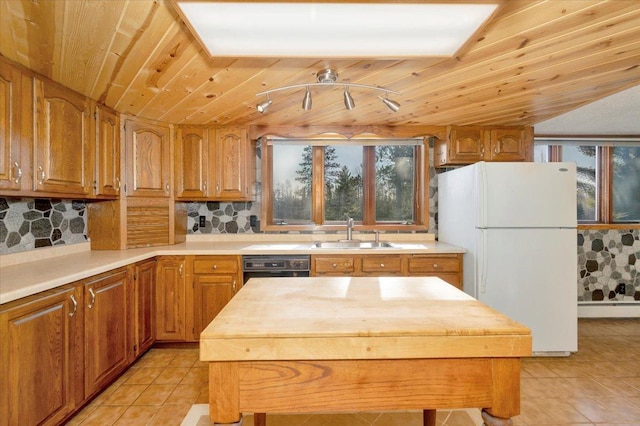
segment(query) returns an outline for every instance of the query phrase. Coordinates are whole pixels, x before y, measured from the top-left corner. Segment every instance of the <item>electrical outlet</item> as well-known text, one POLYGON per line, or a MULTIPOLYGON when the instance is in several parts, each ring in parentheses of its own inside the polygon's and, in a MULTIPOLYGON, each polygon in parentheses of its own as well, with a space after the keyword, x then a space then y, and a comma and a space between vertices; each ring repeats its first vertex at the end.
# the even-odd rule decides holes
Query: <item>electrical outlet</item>
POLYGON ((256 227, 257 225, 257 216, 255 215, 251 215, 249 216, 250 226, 252 227, 256 227))
POLYGON ((626 287, 625 283, 619 283, 618 286, 617 290, 618 294, 626 294, 626 287))
POLYGON ((204 228, 206 225, 206 217, 204 216, 199 216, 199 227, 200 227, 204 228))

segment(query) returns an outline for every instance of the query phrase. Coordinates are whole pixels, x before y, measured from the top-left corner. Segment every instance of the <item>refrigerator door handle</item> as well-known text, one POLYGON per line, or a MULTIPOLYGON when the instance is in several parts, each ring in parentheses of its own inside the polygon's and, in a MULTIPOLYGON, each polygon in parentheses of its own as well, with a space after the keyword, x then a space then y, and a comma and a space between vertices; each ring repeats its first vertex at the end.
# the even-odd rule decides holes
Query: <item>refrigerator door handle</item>
POLYGON ((483 228, 487 226, 486 220, 487 216, 487 208, 488 208, 486 200, 487 198, 487 174, 484 161, 477 163, 478 189, 478 221, 477 226, 483 228))
POLYGON ((478 284, 478 294, 482 293, 486 293, 486 275, 488 258, 487 251, 487 229, 478 229, 480 238, 479 245, 479 249, 477 255, 478 284))

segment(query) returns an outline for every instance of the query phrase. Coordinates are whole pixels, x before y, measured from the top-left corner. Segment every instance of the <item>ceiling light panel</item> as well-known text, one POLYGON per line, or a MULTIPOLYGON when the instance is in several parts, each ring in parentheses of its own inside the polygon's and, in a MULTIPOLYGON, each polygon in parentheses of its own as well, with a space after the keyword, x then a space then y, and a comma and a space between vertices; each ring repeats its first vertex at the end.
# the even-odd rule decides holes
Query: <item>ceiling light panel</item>
POLYGON ((389 58, 427 56, 452 56, 491 15, 497 9, 497 4, 476 3, 467 4, 347 3, 277 3, 176 1, 179 11, 212 57, 308 57, 389 58))

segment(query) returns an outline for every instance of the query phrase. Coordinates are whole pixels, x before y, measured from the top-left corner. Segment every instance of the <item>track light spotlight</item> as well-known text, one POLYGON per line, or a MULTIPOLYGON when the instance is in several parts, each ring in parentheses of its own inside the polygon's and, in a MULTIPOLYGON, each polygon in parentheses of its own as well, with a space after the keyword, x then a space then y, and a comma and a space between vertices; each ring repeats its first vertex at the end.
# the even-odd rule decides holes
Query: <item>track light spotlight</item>
POLYGON ((344 97, 344 103, 347 110, 351 110, 355 107, 355 103, 354 100, 350 94, 348 86, 345 86, 344 97))
POLYGON ((383 98, 379 96, 379 97, 382 101, 388 108, 394 112, 398 112, 400 108, 400 104, 398 102, 388 99, 387 97, 383 98))
POLYGON ((312 105, 312 101, 311 94, 309 90, 309 89, 308 85, 306 88, 306 92, 304 96, 302 104, 302 108, 307 111, 311 109, 312 105))
POLYGON ((267 99, 264 101, 260 103, 258 103, 256 107, 259 112, 264 114, 269 108, 271 106, 272 102, 267 93, 267 99))

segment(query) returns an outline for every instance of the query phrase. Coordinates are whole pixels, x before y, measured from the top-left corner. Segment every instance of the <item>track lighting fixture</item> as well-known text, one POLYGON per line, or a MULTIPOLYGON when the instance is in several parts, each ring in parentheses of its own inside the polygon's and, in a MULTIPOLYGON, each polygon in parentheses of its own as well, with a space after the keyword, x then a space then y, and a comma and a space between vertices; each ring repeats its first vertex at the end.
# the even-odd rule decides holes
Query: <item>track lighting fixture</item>
POLYGON ((400 105, 398 102, 388 99, 388 97, 383 98, 379 96, 379 97, 386 106, 394 112, 398 112, 400 105))
POLYGON ((265 113, 271 105, 272 104, 272 100, 270 100, 269 96, 268 92, 266 95, 267 99, 264 101, 256 105, 257 110, 261 113, 265 113))
POLYGON ((272 103, 268 95, 274 92, 305 87, 306 88, 302 103, 303 110, 307 111, 311 109, 312 105, 311 93, 309 87, 333 87, 342 85, 344 89, 343 93, 345 108, 351 111, 355 106, 355 102, 349 90, 350 86, 364 89, 381 91, 385 92, 385 97, 378 96, 386 106, 394 112, 398 112, 400 105, 398 102, 388 99, 389 93, 395 94, 399 93, 383 87, 353 83, 345 84, 336 83, 338 75, 335 70, 328 68, 320 71, 316 74, 317 82, 313 83, 300 84, 285 86, 257 93, 256 96, 266 95, 266 100, 256 105, 257 110, 261 113, 265 113, 272 103))
POLYGON ((349 92, 349 87, 345 85, 344 98, 344 103, 347 110, 351 110, 355 107, 355 103, 352 97, 349 92))
POLYGON ((307 85, 305 95, 303 99, 302 108, 307 111, 311 109, 312 105, 312 101, 311 94, 309 90, 309 88, 307 85))

